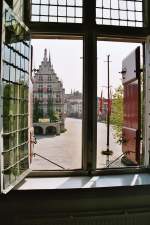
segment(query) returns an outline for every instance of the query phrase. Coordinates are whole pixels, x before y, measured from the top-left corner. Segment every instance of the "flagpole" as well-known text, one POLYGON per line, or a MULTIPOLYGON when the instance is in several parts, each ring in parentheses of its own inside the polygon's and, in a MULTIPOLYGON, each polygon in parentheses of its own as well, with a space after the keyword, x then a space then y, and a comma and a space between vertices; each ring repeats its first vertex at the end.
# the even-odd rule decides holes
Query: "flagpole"
POLYGON ((109 107, 110 95, 109 91, 110 87, 110 78, 109 65, 110 59, 109 61, 110 55, 107 56, 107 60, 108 74, 108 85, 107 83, 108 87, 108 92, 107 96, 108 94, 107 107, 107 153, 109 153, 109 143, 110 129, 110 116, 109 109, 110 105, 109 107))
POLYGON ((108 74, 106 75, 108 75, 107 79, 108 77, 107 84, 107 137, 106 150, 103 150, 102 153, 103 155, 107 155, 107 159, 106 163, 108 166, 109 162, 109 155, 112 155, 113 153, 114 152, 110 150, 110 142, 109 144, 110 136, 110 71, 109 67, 110 59, 110 55, 107 55, 107 68, 108 74))

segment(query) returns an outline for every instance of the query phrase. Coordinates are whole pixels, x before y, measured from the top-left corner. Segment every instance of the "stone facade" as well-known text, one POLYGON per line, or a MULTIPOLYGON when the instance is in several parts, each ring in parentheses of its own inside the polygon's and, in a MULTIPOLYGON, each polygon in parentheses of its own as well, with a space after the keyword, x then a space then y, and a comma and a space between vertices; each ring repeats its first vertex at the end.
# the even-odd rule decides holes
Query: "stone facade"
POLYGON ((44 52, 44 57, 42 62, 35 74, 33 81, 33 101, 34 103, 37 99, 39 102, 40 108, 43 112, 43 116, 44 118, 48 118, 48 108, 50 103, 53 110, 53 112, 55 112, 61 117, 59 118, 63 118, 64 112, 64 98, 65 90, 62 83, 55 72, 53 66, 51 62, 50 54, 49 53, 49 58, 47 58, 47 49, 45 49, 44 52))
POLYGON ((76 91, 72 92, 72 90, 70 94, 65 94, 65 103, 64 110, 65 114, 67 117, 82 118, 82 93, 78 92, 80 91, 76 91))

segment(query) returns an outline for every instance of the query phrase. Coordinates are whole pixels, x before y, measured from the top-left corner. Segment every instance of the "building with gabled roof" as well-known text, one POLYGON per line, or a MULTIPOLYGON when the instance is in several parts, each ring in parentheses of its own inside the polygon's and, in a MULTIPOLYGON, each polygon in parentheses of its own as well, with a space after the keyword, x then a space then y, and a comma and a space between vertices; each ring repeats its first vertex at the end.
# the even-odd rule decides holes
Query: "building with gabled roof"
POLYGON ((38 70, 36 70, 35 75, 33 81, 33 100, 34 104, 37 100, 41 111, 44 119, 49 117, 49 110, 50 110, 62 117, 64 113, 64 96, 65 90, 63 87, 63 83, 59 79, 55 71, 51 62, 50 52, 49 55, 49 59, 47 56, 47 49, 44 50, 44 55, 43 60, 39 66, 38 70))

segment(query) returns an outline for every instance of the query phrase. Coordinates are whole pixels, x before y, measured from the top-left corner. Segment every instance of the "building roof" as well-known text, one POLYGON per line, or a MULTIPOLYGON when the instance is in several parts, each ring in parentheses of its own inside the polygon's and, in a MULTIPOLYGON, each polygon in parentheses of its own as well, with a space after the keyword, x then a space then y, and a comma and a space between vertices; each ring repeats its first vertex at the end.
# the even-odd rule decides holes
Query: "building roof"
POLYGON ((36 75, 40 75, 38 74, 42 75, 49 74, 55 74, 56 76, 55 70, 54 72, 53 66, 51 62, 50 51, 49 52, 49 59, 47 56, 47 49, 44 49, 44 54, 43 61, 42 61, 40 66, 39 64, 39 68, 35 74, 36 75))

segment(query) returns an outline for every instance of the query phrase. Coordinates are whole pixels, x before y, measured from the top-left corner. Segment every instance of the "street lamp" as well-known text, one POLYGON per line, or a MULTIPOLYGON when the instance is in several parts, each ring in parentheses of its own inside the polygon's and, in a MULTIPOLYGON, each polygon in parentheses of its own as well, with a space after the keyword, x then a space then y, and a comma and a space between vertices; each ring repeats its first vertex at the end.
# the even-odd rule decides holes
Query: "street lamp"
POLYGON ((107 164, 109 164, 109 156, 113 154, 113 152, 114 151, 110 150, 110 146, 108 145, 110 145, 109 141, 110 137, 110 76, 109 65, 110 61, 109 59, 110 55, 107 55, 107 59, 106 63, 107 61, 108 76, 107 91, 107 146, 106 150, 102 150, 102 154, 107 156, 107 164))

